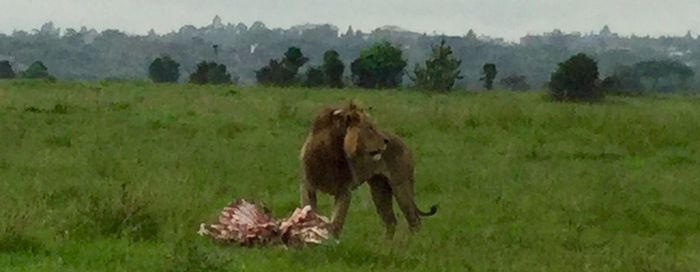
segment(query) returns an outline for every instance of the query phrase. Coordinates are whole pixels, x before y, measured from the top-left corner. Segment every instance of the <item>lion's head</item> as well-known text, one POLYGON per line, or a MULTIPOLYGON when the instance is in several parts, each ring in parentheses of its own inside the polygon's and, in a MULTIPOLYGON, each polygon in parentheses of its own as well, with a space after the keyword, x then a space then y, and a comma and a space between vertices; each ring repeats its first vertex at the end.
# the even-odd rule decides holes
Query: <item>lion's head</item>
POLYGON ((342 138, 342 146, 346 156, 351 159, 365 157, 380 161, 383 150, 386 150, 388 140, 386 136, 377 130, 376 126, 370 119, 364 108, 358 106, 355 102, 351 102, 349 105, 341 108, 328 108, 318 115, 312 126, 313 133, 327 133, 334 138, 342 138))

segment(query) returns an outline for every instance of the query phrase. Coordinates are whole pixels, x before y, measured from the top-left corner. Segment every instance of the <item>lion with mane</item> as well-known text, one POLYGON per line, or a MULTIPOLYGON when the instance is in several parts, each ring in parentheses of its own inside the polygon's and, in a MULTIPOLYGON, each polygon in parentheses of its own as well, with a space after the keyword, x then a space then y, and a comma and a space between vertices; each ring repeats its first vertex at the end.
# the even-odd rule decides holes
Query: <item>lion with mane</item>
POLYGON ((398 136, 378 130, 363 108, 359 107, 354 101, 347 106, 340 108, 328 107, 319 112, 312 123, 311 130, 302 148, 300 157, 302 165, 301 200, 302 206, 310 205, 312 209, 317 210, 317 191, 332 195, 335 199, 332 217, 332 232, 336 237, 340 236, 351 199, 351 192, 364 183, 368 183, 377 212, 385 224, 387 238, 393 237, 397 221, 393 211, 392 197, 395 198, 408 223, 411 232, 419 231, 421 224, 421 216, 429 216, 437 213, 437 206, 432 206, 429 212, 420 211, 415 204, 414 179, 414 164, 412 153, 398 136))

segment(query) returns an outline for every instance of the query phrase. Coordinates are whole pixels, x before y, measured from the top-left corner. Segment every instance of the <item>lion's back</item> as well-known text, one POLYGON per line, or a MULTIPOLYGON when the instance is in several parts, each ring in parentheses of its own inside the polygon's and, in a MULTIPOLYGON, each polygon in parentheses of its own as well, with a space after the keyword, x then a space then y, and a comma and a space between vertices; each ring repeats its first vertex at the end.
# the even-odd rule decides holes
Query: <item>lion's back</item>
POLYGON ((394 178, 407 179, 413 179, 414 169, 414 161, 412 151, 404 142, 400 137, 394 134, 385 132, 385 135, 389 138, 389 143, 384 155, 383 160, 388 170, 394 178))

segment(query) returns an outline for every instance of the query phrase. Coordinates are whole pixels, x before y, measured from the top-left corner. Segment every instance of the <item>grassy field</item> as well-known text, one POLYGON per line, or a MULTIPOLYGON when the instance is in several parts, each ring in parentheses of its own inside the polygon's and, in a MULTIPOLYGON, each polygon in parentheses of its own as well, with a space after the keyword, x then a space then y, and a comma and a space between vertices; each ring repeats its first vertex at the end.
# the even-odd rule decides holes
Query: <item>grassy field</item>
MULTIPOLYGON (((0 271, 470 271, 700 271, 700 97, 610 98, 598 105, 549 103, 539 93, 496 93, 433 95, 409 91, 312 90, 156 85, 145 83, 53 83, 0 81, 0 271), (417 204, 424 208, 438 202, 441 209, 435 217, 425 219, 422 232, 410 238, 402 217, 395 241, 382 241, 383 227, 373 208, 366 185, 355 194, 341 243, 303 250, 287 250, 272 248, 248 249, 218 246, 196 235, 199 223, 214 221, 222 207, 239 197, 267 202, 276 217, 286 217, 298 204, 298 154, 312 116, 324 105, 342 103, 353 97, 374 108, 371 113, 379 126, 402 135, 417 157, 417 204)), ((323 195, 321 208, 328 214, 331 200, 323 195)))

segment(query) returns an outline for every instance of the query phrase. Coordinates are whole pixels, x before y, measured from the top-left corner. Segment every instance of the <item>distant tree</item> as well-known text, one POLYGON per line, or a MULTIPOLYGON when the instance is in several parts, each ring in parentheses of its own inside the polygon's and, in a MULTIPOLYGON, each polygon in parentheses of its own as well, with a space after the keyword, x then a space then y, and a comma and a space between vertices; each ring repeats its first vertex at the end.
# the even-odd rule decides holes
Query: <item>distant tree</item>
POLYGON ((422 89, 438 91, 449 91, 454 85, 457 80, 462 79, 460 67, 461 61, 453 56, 453 52, 451 47, 445 45, 445 40, 443 39, 439 46, 432 46, 432 55, 429 59, 425 61, 425 66, 416 65, 414 71, 414 75, 412 79, 415 83, 416 87, 422 89))
POLYGON ((688 82, 695 74, 693 70, 685 64, 671 60, 657 60, 655 61, 646 61, 637 63, 633 67, 634 73, 642 80, 646 79, 651 81, 651 89, 655 91, 664 90, 668 91, 676 89, 686 88, 688 82), (663 89, 660 85, 660 83, 665 83, 663 89))
POLYGON ((615 69, 612 74, 607 77, 603 80, 601 85, 607 93, 622 95, 635 95, 643 93, 645 90, 658 91, 664 91, 668 92, 677 90, 687 88, 690 80, 694 77, 695 73, 691 68, 684 64, 673 60, 655 60, 639 62, 632 66, 620 66, 615 69))
POLYGON ((290 47, 284 55, 285 56, 284 61, 289 66, 293 68, 297 69, 304 65, 308 60, 308 58, 304 57, 299 47, 290 47))
POLYGON ((4 61, 0 61, 0 79, 12 79, 16 76, 9 61, 5 60, 4 61))
POLYGON ((343 88, 344 86, 342 77, 345 70, 345 64, 341 61, 338 53, 334 50, 329 50, 324 53, 324 59, 323 64, 321 68, 325 77, 326 82, 330 87, 335 88, 343 88))
POLYGON ((405 68, 407 64, 402 55, 402 51, 388 42, 384 42, 376 44, 369 48, 362 50, 359 58, 352 62, 351 67, 351 71, 353 76, 353 80, 357 86, 364 88, 394 88, 400 85, 405 68))
POLYGON ((219 46, 218 44, 215 44, 211 46, 213 47, 215 56, 217 56, 218 58, 219 46))
POLYGON ((477 40, 478 39, 476 34, 474 30, 473 29, 469 29, 467 34, 465 35, 465 39, 471 41, 477 40))
POLYGON ((497 73, 496 65, 492 63, 487 63, 483 66, 482 71, 483 69, 482 74, 485 76, 479 80, 484 81, 484 87, 488 90, 492 90, 493 88, 493 83, 497 73))
POLYGON ((507 89, 513 91, 525 91, 530 89, 531 88, 527 81, 527 77, 526 76, 518 75, 512 75, 501 79, 500 83, 507 89))
POLYGON ((606 94, 625 95, 633 95, 640 94, 644 88, 638 76, 632 67, 628 66, 618 66, 613 72, 612 74, 607 77, 602 81, 601 86, 606 94))
POLYGON ((558 69, 551 75, 551 79, 549 84, 551 97, 556 101, 595 101, 603 98, 604 94, 596 85, 599 74, 597 64, 593 59, 582 53, 579 53, 566 61, 558 64, 558 69))
POLYGON ((326 79, 323 70, 319 67, 311 67, 307 70, 306 75, 306 79, 304 85, 307 87, 318 87, 326 85, 326 79))
POLYGON ((285 69, 284 65, 277 60, 273 60, 275 59, 269 61, 268 65, 256 71, 256 78, 258 83, 265 85, 283 85, 291 81, 290 77, 287 75, 291 74, 285 69))
POLYGON ((190 75, 190 82, 196 84, 232 84, 231 75, 227 71, 226 66, 222 64, 218 64, 214 62, 207 62, 203 61, 197 65, 196 71, 190 75))
POLYGON ((181 65, 166 55, 161 57, 157 58, 150 64, 149 69, 149 77, 152 81, 157 83, 172 82, 177 82, 180 76, 179 67, 181 65))
POLYGON ((20 73, 20 77, 22 78, 31 79, 49 79, 54 78, 49 74, 48 69, 41 61, 35 61, 30 65, 28 69, 20 73))
POLYGON ((265 85, 285 86, 289 86, 295 83, 297 74, 300 67, 304 65, 308 60, 308 58, 304 57, 300 49, 296 47, 289 47, 282 60, 270 60, 269 64, 256 72, 256 77, 258 82, 265 85))

